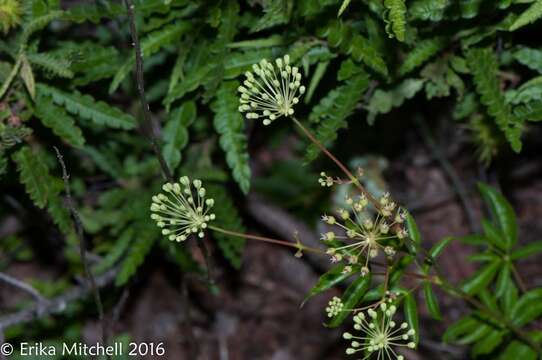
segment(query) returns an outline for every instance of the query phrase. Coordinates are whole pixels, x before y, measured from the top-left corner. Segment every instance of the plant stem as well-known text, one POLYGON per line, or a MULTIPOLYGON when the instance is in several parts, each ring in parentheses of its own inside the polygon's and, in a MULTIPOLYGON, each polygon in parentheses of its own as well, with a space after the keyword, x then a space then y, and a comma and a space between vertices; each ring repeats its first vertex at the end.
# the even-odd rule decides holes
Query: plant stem
POLYGON ((524 281, 516 267, 513 263, 510 263, 511 267, 512 273, 522 293, 526 293, 527 292, 527 288, 524 281))
POLYGON ((214 226, 209 226, 209 229, 228 235, 239 237, 247 239, 265 242, 280 245, 297 249, 302 251, 306 251, 311 252, 324 254, 325 252, 319 249, 314 248, 306 246, 300 243, 295 243, 287 241, 281 240, 255 235, 242 233, 224 229, 214 226))
POLYGON ((298 126, 307 138, 319 148, 326 156, 332 160, 351 181, 358 188, 361 193, 365 195, 370 202, 378 209, 380 209, 380 205, 378 201, 362 186, 357 177, 355 177, 341 161, 340 161, 330 152, 325 147, 321 142, 317 140, 315 136, 298 120, 294 117, 292 117, 292 121, 298 126))

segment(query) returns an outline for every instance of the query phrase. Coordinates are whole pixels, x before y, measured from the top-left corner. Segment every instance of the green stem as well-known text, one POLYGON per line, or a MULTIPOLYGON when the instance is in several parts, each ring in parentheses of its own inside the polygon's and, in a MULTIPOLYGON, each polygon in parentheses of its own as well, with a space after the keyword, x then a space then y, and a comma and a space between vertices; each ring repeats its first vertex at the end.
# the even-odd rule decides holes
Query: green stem
POLYGON ((357 177, 354 176, 344 164, 340 161, 318 140, 316 138, 301 122, 294 117, 292 117, 292 121, 297 125, 308 139, 313 143, 330 159, 335 163, 354 185, 358 188, 361 193, 365 195, 370 202, 378 209, 380 209, 380 205, 378 201, 362 186, 357 177))
POLYGON ((224 229, 214 226, 209 226, 209 229, 228 235, 253 240, 265 242, 284 246, 294 248, 299 250, 323 254, 325 252, 319 249, 315 248, 308 247, 300 243, 295 243, 287 241, 281 240, 255 235, 242 233, 224 229))

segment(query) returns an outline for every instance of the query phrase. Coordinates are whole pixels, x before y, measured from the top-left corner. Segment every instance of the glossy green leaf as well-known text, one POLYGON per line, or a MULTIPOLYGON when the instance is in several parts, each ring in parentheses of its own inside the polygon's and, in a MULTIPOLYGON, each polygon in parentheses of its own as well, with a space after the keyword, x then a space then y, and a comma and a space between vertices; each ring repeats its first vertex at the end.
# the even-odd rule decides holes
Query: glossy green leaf
POLYGON ((410 328, 415 330, 415 343, 418 344, 419 342, 419 321, 417 305, 416 301, 412 293, 410 292, 405 295, 404 300, 404 314, 406 322, 408 323, 410 328))
POLYGON ((423 290, 426 304, 428 310, 430 314, 434 319, 439 320, 442 318, 439 305, 438 300, 432 289, 431 283, 427 282, 424 282, 423 286, 423 290))
POLYGON ((447 237, 441 240, 431 248, 429 252, 429 256, 430 256, 434 259, 438 258, 440 255, 444 250, 454 239, 453 237, 447 237))
POLYGON ((493 246, 494 246, 500 249, 506 249, 506 242, 503 238, 500 233, 488 220, 484 219, 483 218, 481 222, 485 237, 493 246))
POLYGON ((503 296, 508 290, 508 287, 512 286, 511 269, 510 264, 506 263, 500 268, 499 273, 497 280, 495 291, 496 296, 499 297, 503 296))
MULTIPOLYGON (((371 282, 371 278, 370 273, 369 275, 363 276, 358 277, 346 290, 342 297, 342 302, 345 309, 354 309, 358 305, 365 295, 369 289, 371 282)), ((330 322, 327 325, 330 327, 336 327, 340 325, 347 317, 350 313, 347 311, 343 311, 338 315, 332 318, 330 322)))
POLYGON ((480 321, 471 316, 467 316, 462 318, 453 324, 448 327, 443 336, 443 341, 446 343, 452 343, 457 341, 463 334, 467 334, 472 332, 480 326, 480 321))
POLYGON ((542 252, 542 241, 536 241, 520 248, 513 252, 512 252, 510 256, 511 260, 516 260, 528 257, 542 252))
POLYGON ((504 236, 506 249, 510 249, 517 243, 518 237, 518 230, 515 212, 509 202, 505 199, 503 195, 493 188, 483 183, 479 183, 478 187, 492 214, 496 223, 504 236))
POLYGON ((471 295, 478 293, 481 289, 487 286, 493 279, 501 263, 497 261, 495 261, 484 267, 478 271, 471 277, 462 285, 462 290, 467 293, 471 295))
POLYGON ((303 304, 312 297, 325 291, 337 285, 354 274, 351 272, 343 272, 345 265, 341 264, 334 267, 321 276, 318 281, 313 287, 303 302, 303 304))
MULTIPOLYGON (((519 359, 522 360, 536 360, 538 357, 536 353, 533 349, 523 342, 517 340, 513 340, 506 348, 501 354, 498 359, 501 360, 519 359)), ((541 342, 542 338, 542 332, 538 331, 538 332, 528 334, 539 343, 541 342)))
POLYGON ((488 354, 494 350, 502 343, 503 339, 507 332, 502 330, 493 329, 472 347, 472 355, 476 357, 476 356, 488 354))

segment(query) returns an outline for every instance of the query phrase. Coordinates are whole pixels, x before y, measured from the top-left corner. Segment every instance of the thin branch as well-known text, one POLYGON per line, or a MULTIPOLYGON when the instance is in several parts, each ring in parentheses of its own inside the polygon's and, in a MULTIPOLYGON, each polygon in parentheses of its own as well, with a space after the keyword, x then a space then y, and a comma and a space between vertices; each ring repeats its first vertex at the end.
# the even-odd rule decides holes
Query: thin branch
MULTIPOLYGON (((43 307, 37 304, 31 306, 18 312, 0 317, 0 331, 11 326, 24 324, 30 322, 47 315, 51 315, 63 312, 69 304, 80 299, 85 297, 93 291, 88 283, 86 283, 79 286, 74 287, 59 296, 49 300, 43 307)), ((115 278, 118 272, 118 269, 114 268, 95 278, 95 283, 97 287, 104 287, 110 284, 115 278)))
POLYGON ((152 149, 160 164, 163 173, 167 180, 171 182, 174 182, 172 173, 160 150, 158 140, 155 134, 155 128, 156 128, 149 105, 146 98, 144 83, 142 52, 137 31, 134 9, 135 7, 132 0, 125 0, 125 3, 127 10, 130 23, 130 29, 132 41, 132 45, 135 51, 136 75, 137 88, 143 113, 143 119, 140 123, 143 133, 147 138, 151 145, 152 149))
POLYGON ((90 285, 91 290, 93 294, 102 328, 102 341, 105 347, 108 345, 108 333, 107 322, 105 317, 103 305, 97 285, 94 276, 91 272, 87 257, 86 244, 81 220, 79 214, 76 209, 71 194, 68 172, 62 156, 57 147, 54 147, 57 157, 62 169, 62 176, 64 183, 66 205, 70 213, 75 226, 76 232, 79 240, 80 250, 80 254, 83 265, 86 278, 90 285))
POLYGON ((40 293, 30 285, 11 276, 4 273, 0 272, 0 280, 5 282, 12 286, 17 288, 31 295, 35 300, 39 304, 43 304, 48 301, 43 297, 42 297, 40 293))
POLYGON ((456 172, 443 153, 435 141, 425 121, 422 117, 417 117, 415 120, 420 130, 420 133, 425 144, 431 151, 434 157, 441 166, 443 170, 450 180, 454 191, 457 195, 461 203, 467 217, 471 231, 475 233, 478 229, 475 215, 474 214, 472 205, 468 197, 468 194, 459 177, 456 172))

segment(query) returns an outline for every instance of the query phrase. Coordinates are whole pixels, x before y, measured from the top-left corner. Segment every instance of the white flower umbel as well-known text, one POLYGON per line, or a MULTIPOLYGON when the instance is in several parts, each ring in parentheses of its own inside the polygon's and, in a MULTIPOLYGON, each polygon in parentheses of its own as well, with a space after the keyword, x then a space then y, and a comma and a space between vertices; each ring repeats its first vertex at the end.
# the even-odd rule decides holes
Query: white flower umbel
POLYGON ((398 354, 394 348, 401 347, 407 347, 413 349, 417 346, 414 341, 415 332, 413 329, 409 329, 409 325, 405 322, 398 326, 392 319, 397 310, 395 305, 390 305, 386 303, 381 303, 376 311, 372 309, 359 313, 354 316, 354 329, 364 333, 360 336, 355 336, 348 332, 343 333, 343 338, 351 341, 350 347, 346 349, 346 354, 351 355, 360 352, 365 356, 361 360, 369 359, 372 357, 379 360, 404 360, 404 356, 398 354))
POLYGON ((336 316, 343 311, 344 308, 344 304, 343 304, 341 299, 335 296, 329 301, 328 305, 325 310, 329 318, 336 316))
POLYGON ((346 203, 351 209, 338 209, 339 217, 324 215, 321 220, 337 229, 337 231, 329 231, 321 236, 323 241, 337 240, 333 245, 329 245, 327 252, 331 257, 332 261, 336 262, 345 259, 349 265, 362 264, 361 271, 362 275, 369 273, 369 259, 377 257, 383 251, 387 257, 393 257, 396 251, 390 240, 396 238, 405 238, 407 234, 403 226, 405 214, 400 210, 395 218, 391 216, 396 209, 395 203, 390 200, 389 194, 384 194, 379 200, 381 207, 375 211, 375 216, 368 209, 368 200, 363 194, 356 199, 347 196, 346 203))
POLYGON ((253 71, 245 73, 246 79, 238 89, 240 93, 240 100, 239 111, 246 114, 246 119, 263 119, 263 124, 268 125, 281 116, 292 116, 294 112, 293 106, 299 102, 299 96, 305 93, 305 87, 301 85, 301 74, 298 68, 290 65, 290 59, 287 54, 282 58, 276 59, 274 63, 264 59, 252 67, 253 71))
POLYGON ((158 227, 162 228, 162 234, 166 236, 173 241, 185 241, 190 235, 195 234, 202 238, 209 221, 215 220, 215 215, 209 212, 214 204, 214 200, 210 198, 205 199, 206 193, 206 189, 202 186, 202 182, 196 179, 191 182, 187 176, 184 176, 179 179, 179 183, 167 183, 162 186, 164 192, 152 197, 152 204, 150 210, 152 211, 151 218, 157 222, 158 227))

